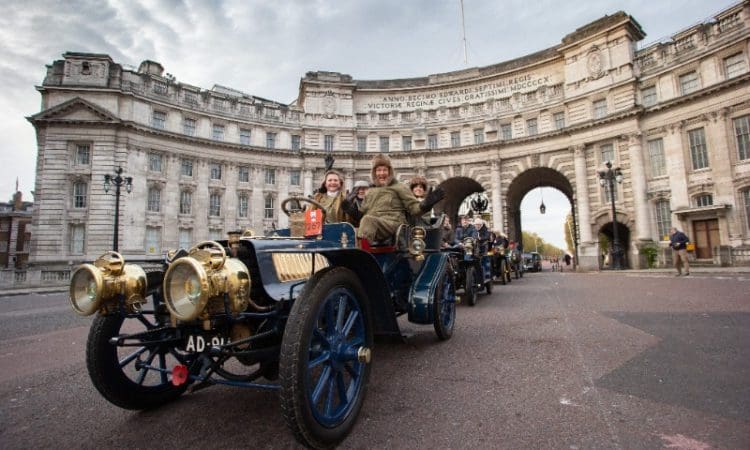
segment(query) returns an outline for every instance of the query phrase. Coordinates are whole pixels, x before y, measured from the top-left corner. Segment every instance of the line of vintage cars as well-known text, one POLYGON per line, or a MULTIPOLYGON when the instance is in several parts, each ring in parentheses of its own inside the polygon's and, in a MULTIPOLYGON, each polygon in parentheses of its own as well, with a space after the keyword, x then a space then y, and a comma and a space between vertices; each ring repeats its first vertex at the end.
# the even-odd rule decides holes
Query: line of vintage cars
MULTIPOLYGON (((278 391, 284 420, 300 444, 315 448, 329 448, 341 442, 353 428, 365 398, 376 335, 402 337, 398 318, 405 315, 409 322, 430 326, 440 341, 452 338, 459 300, 474 306, 479 289, 491 293, 494 278, 510 281, 511 263, 486 243, 467 237, 459 248, 442 249, 440 228, 402 225, 392 242, 380 246, 356 239, 354 227, 347 223, 324 224, 318 232, 310 234, 301 209, 286 209, 287 201, 281 207, 290 217, 290 227, 263 237, 233 232, 226 240, 201 242, 190 249, 170 252, 162 262, 138 265, 126 262, 118 252, 107 252, 91 264, 83 264, 72 274, 69 292, 71 306, 79 315, 95 315, 86 344, 86 364, 92 383, 105 399, 122 408, 140 410, 157 407, 184 394, 216 384, 278 391)), ((296 197, 296 205, 312 200, 296 197)))

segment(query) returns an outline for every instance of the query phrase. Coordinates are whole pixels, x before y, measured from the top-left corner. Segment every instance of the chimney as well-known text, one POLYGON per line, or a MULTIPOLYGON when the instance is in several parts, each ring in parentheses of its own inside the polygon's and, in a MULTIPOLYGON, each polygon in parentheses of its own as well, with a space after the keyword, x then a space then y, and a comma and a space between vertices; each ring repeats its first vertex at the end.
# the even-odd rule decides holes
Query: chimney
POLYGON ((13 197, 13 209, 14 211, 18 211, 22 210, 23 203, 22 202, 22 192, 20 191, 16 191, 13 197))

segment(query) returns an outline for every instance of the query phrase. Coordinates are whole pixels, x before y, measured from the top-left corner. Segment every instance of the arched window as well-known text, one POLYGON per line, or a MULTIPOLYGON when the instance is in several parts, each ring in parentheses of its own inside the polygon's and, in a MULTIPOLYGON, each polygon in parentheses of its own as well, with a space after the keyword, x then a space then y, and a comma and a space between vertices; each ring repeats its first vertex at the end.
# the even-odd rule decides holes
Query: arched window
POLYGON ((694 197, 694 203, 696 207, 702 207, 709 206, 713 205, 713 198, 711 194, 701 194, 694 197))

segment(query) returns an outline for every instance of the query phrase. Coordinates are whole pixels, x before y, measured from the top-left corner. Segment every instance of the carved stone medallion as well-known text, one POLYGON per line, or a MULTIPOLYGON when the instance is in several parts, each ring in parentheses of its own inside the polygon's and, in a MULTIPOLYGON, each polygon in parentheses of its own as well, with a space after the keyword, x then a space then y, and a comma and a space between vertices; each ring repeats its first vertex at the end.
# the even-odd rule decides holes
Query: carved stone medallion
POLYGON ((588 52, 587 61, 587 67, 589 75, 591 79, 598 79, 604 75, 602 55, 601 50, 597 46, 593 46, 588 52))

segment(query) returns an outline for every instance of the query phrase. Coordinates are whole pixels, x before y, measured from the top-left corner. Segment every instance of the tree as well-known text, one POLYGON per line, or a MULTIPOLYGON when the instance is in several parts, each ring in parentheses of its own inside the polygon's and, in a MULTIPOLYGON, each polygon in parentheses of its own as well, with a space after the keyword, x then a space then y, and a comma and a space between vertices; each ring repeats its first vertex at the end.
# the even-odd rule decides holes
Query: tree
POLYGON ((575 248, 573 234, 575 228, 574 226, 572 213, 569 213, 566 218, 564 225, 564 234, 565 240, 569 253, 574 253, 575 248))
POLYGON ((522 241, 524 252, 529 252, 536 251, 541 255, 547 257, 554 257, 562 255, 565 253, 563 250, 547 242, 536 233, 530 232, 522 231, 522 241))

